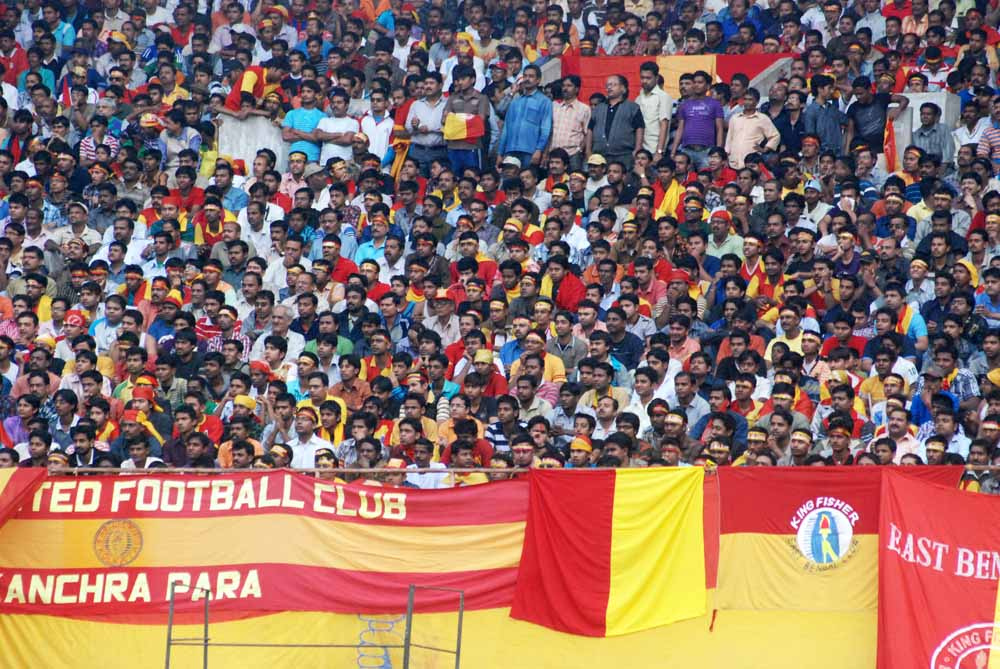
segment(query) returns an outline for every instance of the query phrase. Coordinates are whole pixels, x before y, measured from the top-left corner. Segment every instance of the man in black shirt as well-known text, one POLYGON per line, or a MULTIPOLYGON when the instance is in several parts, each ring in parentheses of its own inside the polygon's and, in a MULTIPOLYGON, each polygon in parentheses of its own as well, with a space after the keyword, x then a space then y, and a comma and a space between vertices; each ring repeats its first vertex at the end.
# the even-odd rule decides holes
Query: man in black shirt
POLYGON ((884 144, 884 133, 887 121, 893 121, 909 104, 909 100, 902 95, 872 92, 872 82, 868 77, 860 76, 853 81, 853 93, 855 100, 847 110, 848 124, 844 139, 845 143, 844 152, 847 153, 855 139, 868 146, 876 154, 882 153, 884 144), (895 102, 898 107, 889 112, 888 105, 895 102))

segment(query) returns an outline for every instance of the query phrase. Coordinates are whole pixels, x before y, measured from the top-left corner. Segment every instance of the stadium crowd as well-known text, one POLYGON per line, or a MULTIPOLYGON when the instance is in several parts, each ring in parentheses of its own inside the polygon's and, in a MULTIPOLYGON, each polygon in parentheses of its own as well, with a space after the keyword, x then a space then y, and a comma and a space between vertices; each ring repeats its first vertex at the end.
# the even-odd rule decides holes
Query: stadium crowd
MULTIPOLYGON (((387 468, 398 473, 358 477, 429 489, 506 478, 513 467, 991 464, 1000 441, 1000 110, 996 3, 913 0, 778 1, 567 0, 519 5, 507 0, 236 2, 26 0, 0 13, 0 375, 0 466, 50 467, 387 468), (789 53, 786 75, 762 92, 742 73, 723 83, 701 69, 681 75, 674 98, 664 90, 658 55, 789 53), (288 150, 261 149, 250 164, 219 153, 219 128, 251 119, 278 127, 288 150), (604 91, 580 100, 588 61, 648 55, 636 74, 608 76, 604 91), (953 93, 962 107, 958 127, 944 124, 939 104, 909 105, 908 93, 953 93), (888 128, 900 114, 913 114, 912 144, 898 157, 888 128), (493 474, 449 472, 480 465, 493 474)), ((964 486, 995 494, 1000 486, 990 472, 968 471, 964 486)))

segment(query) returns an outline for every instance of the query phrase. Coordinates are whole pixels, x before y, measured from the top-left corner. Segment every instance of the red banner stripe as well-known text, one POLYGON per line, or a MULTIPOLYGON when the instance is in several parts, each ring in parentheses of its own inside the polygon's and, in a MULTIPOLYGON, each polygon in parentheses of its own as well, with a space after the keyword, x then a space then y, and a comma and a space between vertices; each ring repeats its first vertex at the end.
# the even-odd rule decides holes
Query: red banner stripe
POLYGON ((105 476, 72 479, 55 477, 47 480, 18 514, 18 519, 149 518, 197 518, 262 515, 281 513, 368 524, 424 526, 459 525, 477 525, 524 521, 527 505, 527 482, 516 480, 457 489, 427 490, 332 483, 303 474, 287 472, 252 473, 219 477, 189 477, 169 475, 135 477, 105 476))
POLYGON ((588 636, 604 636, 611 577, 611 542, 614 505, 615 471, 590 472, 547 470, 543 486, 535 476, 529 477, 532 500, 529 506, 524 545, 511 616, 548 627, 588 636))
MULTIPOLYGON (((882 467, 811 468, 750 468, 724 467, 718 469, 722 512, 720 523, 721 533, 751 533, 795 535, 797 522, 813 508, 821 506, 836 506, 847 515, 856 514, 855 534, 876 534, 878 530, 879 498, 882 467)), ((904 475, 953 487, 957 485, 963 471, 962 467, 906 467, 894 469, 904 475)))
POLYGON ((4 471, 0 470, 0 527, 9 518, 16 513, 19 509, 31 496, 47 475, 47 470, 43 468, 14 468, 4 471))
MULTIPOLYGON (((243 564, 200 568, 121 568, 70 570, 6 570, 0 573, 0 614, 35 613, 71 617, 90 618, 120 615, 137 616, 150 624, 165 624, 169 605, 168 584, 173 580, 193 586, 202 585, 212 590, 210 613, 232 618, 232 614, 257 615, 285 611, 313 611, 384 614, 405 613, 410 584, 464 590, 466 609, 487 609, 510 605, 517 574, 516 568, 456 571, 445 573, 381 573, 284 564, 243 564)), ((417 612, 457 611, 458 593, 419 589, 415 602, 417 612)), ((201 613, 204 609, 204 598, 192 598, 193 591, 175 590, 176 613, 201 613)))
POLYGON ((719 561, 720 539, 719 535, 720 517, 720 507, 719 480, 717 476, 705 476, 703 486, 704 496, 703 517, 706 589, 716 589, 719 561))
POLYGON ((879 563, 878 669, 916 668, 965 669, 996 666, 997 589, 1000 569, 997 550, 1000 545, 1000 528, 995 521, 1000 505, 995 497, 930 485, 897 474, 908 466, 884 472, 879 563))

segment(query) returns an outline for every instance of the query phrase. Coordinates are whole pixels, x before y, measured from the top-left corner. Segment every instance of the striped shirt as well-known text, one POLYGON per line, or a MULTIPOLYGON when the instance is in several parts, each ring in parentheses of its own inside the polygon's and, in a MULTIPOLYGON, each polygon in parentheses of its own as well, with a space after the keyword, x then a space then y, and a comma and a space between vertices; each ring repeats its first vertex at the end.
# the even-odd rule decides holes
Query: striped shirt
MULTIPOLYGON (((489 425, 486 430, 485 436, 486 440, 490 443, 495 452, 506 452, 510 451, 510 444, 508 439, 503 430, 501 422, 497 421, 489 425)), ((522 420, 518 420, 516 433, 527 430, 527 422, 522 420)))
MULTIPOLYGON (((97 145, 93 136, 87 136, 80 142, 79 151, 81 159, 92 161, 96 161, 96 149, 97 145)), ((110 150, 112 159, 118 154, 120 147, 119 140, 110 134, 106 134, 101 144, 107 146, 110 150)))
POLYGON ((564 148, 570 155, 574 155, 582 151, 587 128, 590 121, 591 111, 590 106, 574 98, 571 102, 560 102, 553 105, 552 148, 564 148))
POLYGON ((995 166, 1000 164, 1000 128, 995 124, 985 130, 980 138, 977 150, 977 155, 983 157, 987 157, 991 159, 995 166))

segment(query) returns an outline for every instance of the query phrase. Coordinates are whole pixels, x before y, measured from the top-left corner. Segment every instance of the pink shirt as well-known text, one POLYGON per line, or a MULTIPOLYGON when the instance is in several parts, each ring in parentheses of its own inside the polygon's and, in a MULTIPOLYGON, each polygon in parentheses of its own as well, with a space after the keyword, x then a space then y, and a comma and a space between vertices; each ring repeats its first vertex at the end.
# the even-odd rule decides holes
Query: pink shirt
POLYGON ((667 286, 665 282, 659 279, 653 278, 647 288, 644 289, 640 284, 637 290, 638 295, 649 302, 651 306, 655 306, 663 299, 667 297, 667 286))

